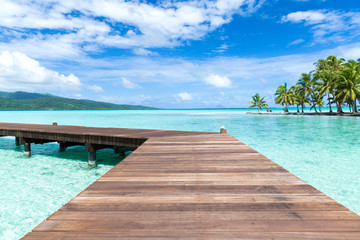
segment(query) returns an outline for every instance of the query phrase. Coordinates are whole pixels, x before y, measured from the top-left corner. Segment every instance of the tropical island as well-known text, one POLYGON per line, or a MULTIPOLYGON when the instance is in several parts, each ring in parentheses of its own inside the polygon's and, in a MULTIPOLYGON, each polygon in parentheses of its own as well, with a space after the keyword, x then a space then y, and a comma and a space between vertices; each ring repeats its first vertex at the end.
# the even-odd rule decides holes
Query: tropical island
MULTIPOLYGON (((286 82, 282 85, 278 87, 275 93, 275 103, 284 106, 284 114, 304 114, 304 110, 305 106, 310 106, 310 110, 314 109, 315 113, 305 113, 308 114, 339 115, 358 115, 357 103, 360 99, 360 59, 347 61, 343 58, 338 58, 335 56, 329 56, 325 59, 320 59, 314 63, 315 70, 308 73, 302 73, 297 83, 293 86, 288 86, 286 82), (295 105, 297 110, 295 113, 289 113, 289 106, 295 105), (329 112, 322 112, 322 108, 327 105, 329 108, 329 112), (342 109, 346 107, 350 109, 346 114, 342 109), (336 111, 333 111, 333 105, 336 105, 336 111), (301 107, 301 112, 298 108, 301 107)), ((278 113, 271 113, 265 100, 257 93, 252 98, 249 108, 257 107, 260 114, 263 108, 267 109, 266 114, 280 114, 278 113)))
POLYGON ((79 99, 74 99, 61 97, 48 94, 33 93, 17 91, 18 92, 0 92, 0 110, 133 110, 142 110, 155 109, 155 108, 143 106, 133 105, 122 105, 110 103, 89 100, 79 99))

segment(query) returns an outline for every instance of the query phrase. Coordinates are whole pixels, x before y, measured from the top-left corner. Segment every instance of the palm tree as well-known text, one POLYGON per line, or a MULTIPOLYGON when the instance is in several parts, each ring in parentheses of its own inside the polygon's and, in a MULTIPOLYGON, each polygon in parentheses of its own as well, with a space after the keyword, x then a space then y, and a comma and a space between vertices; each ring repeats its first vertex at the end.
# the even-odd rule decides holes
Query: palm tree
POLYGON ((279 86, 276 91, 275 96, 275 102, 276 104, 285 105, 285 112, 288 112, 288 105, 293 105, 295 101, 295 97, 294 90, 293 92, 294 87, 291 87, 289 90, 287 87, 287 83, 285 83, 284 86, 279 86))
POLYGON ((319 95, 317 99, 316 103, 319 108, 320 114, 322 111, 322 107, 327 104, 323 101, 323 97, 325 97, 323 95, 319 95))
POLYGON ((319 93, 322 95, 327 95, 328 104, 329 108, 329 112, 332 113, 332 108, 331 104, 334 103, 334 97, 329 95, 333 92, 334 83, 335 83, 332 79, 330 72, 326 70, 322 70, 321 73, 322 78, 318 86, 319 93))
POLYGON ((252 105, 248 107, 250 108, 255 107, 259 108, 258 109, 258 112, 264 108, 268 109, 268 104, 267 106, 265 99, 264 101, 264 97, 261 98, 259 94, 260 93, 256 93, 252 98, 253 101, 251 101, 248 103, 252 105))
POLYGON ((302 107, 302 114, 304 111, 304 106, 306 103, 309 96, 309 95, 313 93, 313 88, 316 82, 311 76, 311 73, 307 74, 306 73, 302 73, 301 77, 298 81, 296 85, 298 89, 299 101, 302 107))
POLYGON ((345 65, 345 67, 339 77, 338 88, 338 93, 336 97, 340 100, 340 101, 342 105, 345 101, 346 102, 350 105, 352 105, 353 112, 357 112, 356 101, 360 96, 360 68, 358 64, 358 63, 353 60, 349 60, 345 65))
POLYGON ((320 113, 321 113, 321 109, 325 103, 323 100, 323 98, 324 96, 318 92, 315 92, 315 93, 311 95, 311 106, 310 110, 314 109, 317 114, 317 111, 316 106, 320 107, 319 108, 320 113))
POLYGON ((341 58, 339 59, 335 56, 328 56, 325 60, 323 59, 318 60, 315 64, 316 69, 314 72, 314 78, 322 81, 319 87, 320 94, 328 94, 328 102, 331 113, 332 111, 331 106, 332 100, 336 103, 337 107, 337 112, 340 113, 342 112, 341 104, 340 100, 335 97, 338 95, 337 85, 339 81, 339 76, 343 66, 345 59, 341 58), (329 97, 331 93, 332 97, 329 97))

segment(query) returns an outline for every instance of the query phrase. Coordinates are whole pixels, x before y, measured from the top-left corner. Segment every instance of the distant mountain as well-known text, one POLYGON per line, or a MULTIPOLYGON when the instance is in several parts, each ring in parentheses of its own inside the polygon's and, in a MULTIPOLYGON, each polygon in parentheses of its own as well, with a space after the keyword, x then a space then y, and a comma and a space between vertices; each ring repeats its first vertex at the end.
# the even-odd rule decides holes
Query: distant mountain
POLYGON ((137 109, 135 110, 155 109, 155 108, 143 106, 125 105, 121 105, 103 102, 93 101, 92 100, 74 99, 60 97, 49 94, 32 93, 26 92, 16 91, 18 92, 0 92, 0 110, 122 110, 137 109))

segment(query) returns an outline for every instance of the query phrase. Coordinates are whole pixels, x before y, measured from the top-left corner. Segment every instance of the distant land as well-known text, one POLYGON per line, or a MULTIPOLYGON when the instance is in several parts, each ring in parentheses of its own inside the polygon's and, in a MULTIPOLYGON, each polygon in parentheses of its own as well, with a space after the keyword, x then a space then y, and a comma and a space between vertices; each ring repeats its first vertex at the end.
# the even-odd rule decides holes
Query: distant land
POLYGON ((144 110, 157 109, 150 107, 135 105, 122 105, 96 101, 79 99, 64 98, 48 94, 32 93, 19 91, 15 92, 0 92, 0 110, 132 110, 130 109, 139 110, 144 110))

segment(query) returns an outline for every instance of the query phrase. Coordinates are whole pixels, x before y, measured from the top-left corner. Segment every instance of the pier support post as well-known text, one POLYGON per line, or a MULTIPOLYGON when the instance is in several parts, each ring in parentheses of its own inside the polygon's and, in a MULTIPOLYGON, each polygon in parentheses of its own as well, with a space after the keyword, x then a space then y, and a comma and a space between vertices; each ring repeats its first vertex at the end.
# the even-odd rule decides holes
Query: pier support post
POLYGON ((126 155, 126 151, 124 147, 115 146, 114 148, 114 152, 115 154, 119 154, 120 159, 121 158, 124 158, 126 155))
POLYGON ((225 127, 223 126, 221 126, 220 129, 220 133, 223 134, 227 134, 227 131, 225 127))
POLYGON ((87 143, 85 144, 85 148, 88 153, 88 165, 91 166, 96 166, 96 145, 91 144, 87 143))
POLYGON ((30 157, 31 155, 31 143, 24 143, 24 156, 30 157))
POLYGON ((88 152, 88 165, 91 166, 96 166, 96 151, 92 151, 94 152, 88 152))
POLYGON ((61 142, 60 142, 59 146, 60 144, 60 152, 62 152, 66 151, 66 147, 67 147, 65 143, 61 142))
POLYGON ((16 146, 20 146, 20 138, 19 137, 15 137, 15 140, 16 146))

